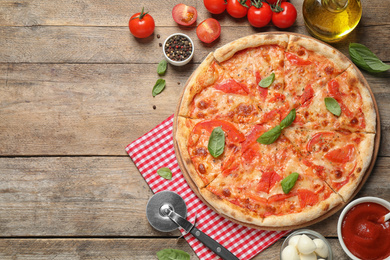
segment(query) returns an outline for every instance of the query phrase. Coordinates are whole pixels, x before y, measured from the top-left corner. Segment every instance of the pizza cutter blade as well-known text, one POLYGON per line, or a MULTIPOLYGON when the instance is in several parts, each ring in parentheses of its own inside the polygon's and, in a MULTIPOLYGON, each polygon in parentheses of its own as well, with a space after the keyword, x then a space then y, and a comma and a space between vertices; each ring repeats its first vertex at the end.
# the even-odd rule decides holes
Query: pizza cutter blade
POLYGON ((238 258, 225 248, 213 239, 195 227, 195 225, 191 223, 186 219, 187 213, 187 207, 182 197, 176 193, 171 191, 160 191, 150 198, 147 204, 146 213, 148 220, 152 227, 161 232, 169 232, 173 231, 179 227, 183 228, 186 232, 191 234, 211 250, 223 259, 228 260, 238 260, 238 258))

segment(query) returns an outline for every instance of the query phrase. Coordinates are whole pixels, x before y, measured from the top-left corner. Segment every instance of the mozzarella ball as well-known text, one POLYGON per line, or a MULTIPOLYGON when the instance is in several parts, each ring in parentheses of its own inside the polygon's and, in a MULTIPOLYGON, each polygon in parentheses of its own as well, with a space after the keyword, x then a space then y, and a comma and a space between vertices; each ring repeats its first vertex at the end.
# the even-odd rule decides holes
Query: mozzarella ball
POLYGON ((297 251, 295 247, 291 245, 289 245, 283 249, 282 253, 281 260, 300 260, 300 258, 297 251))
POLYGON ((313 253, 317 247, 316 246, 316 245, 311 238, 310 239, 307 235, 303 234, 299 239, 298 241, 297 248, 300 253, 303 254, 307 255, 313 253))
POLYGON ((309 254, 301 254, 300 256, 300 260, 317 260, 317 257, 315 253, 313 252, 309 254))
POLYGON ((323 240, 319 239, 315 239, 312 241, 316 244, 317 250, 316 248, 315 253, 319 256, 324 258, 328 257, 328 249, 326 245, 323 240))
POLYGON ((296 247, 297 247, 298 241, 301 236, 302 235, 296 235, 292 237, 289 239, 289 240, 288 244, 293 246, 296 247))

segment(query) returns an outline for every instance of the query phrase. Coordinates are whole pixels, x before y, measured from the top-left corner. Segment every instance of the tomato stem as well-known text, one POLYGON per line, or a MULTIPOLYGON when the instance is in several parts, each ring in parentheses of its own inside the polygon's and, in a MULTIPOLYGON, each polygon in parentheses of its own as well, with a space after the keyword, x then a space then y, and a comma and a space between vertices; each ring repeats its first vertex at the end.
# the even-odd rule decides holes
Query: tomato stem
POLYGON ((145 15, 149 13, 148 12, 144 13, 144 7, 143 7, 141 12, 139 16, 133 17, 131 20, 139 18, 137 19, 142 20, 145 15))
POLYGON ((239 3, 243 6, 247 8, 248 8, 250 7, 246 4, 246 0, 240 0, 239 3))
POLYGON ((281 6, 281 0, 278 0, 276 4, 272 7, 271 6, 272 11, 278 13, 284 11, 284 10, 281 6))
POLYGON ((264 1, 260 0, 255 1, 257 0, 251 0, 251 5, 254 6, 259 9, 260 8, 263 6, 263 2, 264 1))

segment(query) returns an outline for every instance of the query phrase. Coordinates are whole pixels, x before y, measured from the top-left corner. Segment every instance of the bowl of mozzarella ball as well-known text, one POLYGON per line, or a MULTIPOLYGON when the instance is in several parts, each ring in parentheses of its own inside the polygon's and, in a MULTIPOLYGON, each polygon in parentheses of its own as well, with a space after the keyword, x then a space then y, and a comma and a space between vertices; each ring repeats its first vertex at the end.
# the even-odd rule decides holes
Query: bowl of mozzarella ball
POLYGON ((294 232, 289 235, 285 240, 282 245, 280 253, 280 259, 283 260, 332 260, 332 251, 331 247, 329 243, 322 235, 317 232, 310 230, 306 229, 302 229, 294 232))

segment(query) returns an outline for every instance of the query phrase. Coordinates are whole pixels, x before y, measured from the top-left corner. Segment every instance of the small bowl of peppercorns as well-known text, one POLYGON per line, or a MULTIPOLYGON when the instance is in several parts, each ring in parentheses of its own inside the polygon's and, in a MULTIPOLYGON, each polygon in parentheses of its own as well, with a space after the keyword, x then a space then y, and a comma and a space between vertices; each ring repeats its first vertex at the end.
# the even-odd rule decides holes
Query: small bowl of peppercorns
POLYGON ((170 64, 177 66, 182 66, 188 63, 192 59, 194 52, 194 47, 193 42, 190 37, 182 33, 176 33, 169 36, 165 41, 163 45, 163 52, 165 57, 170 64))

